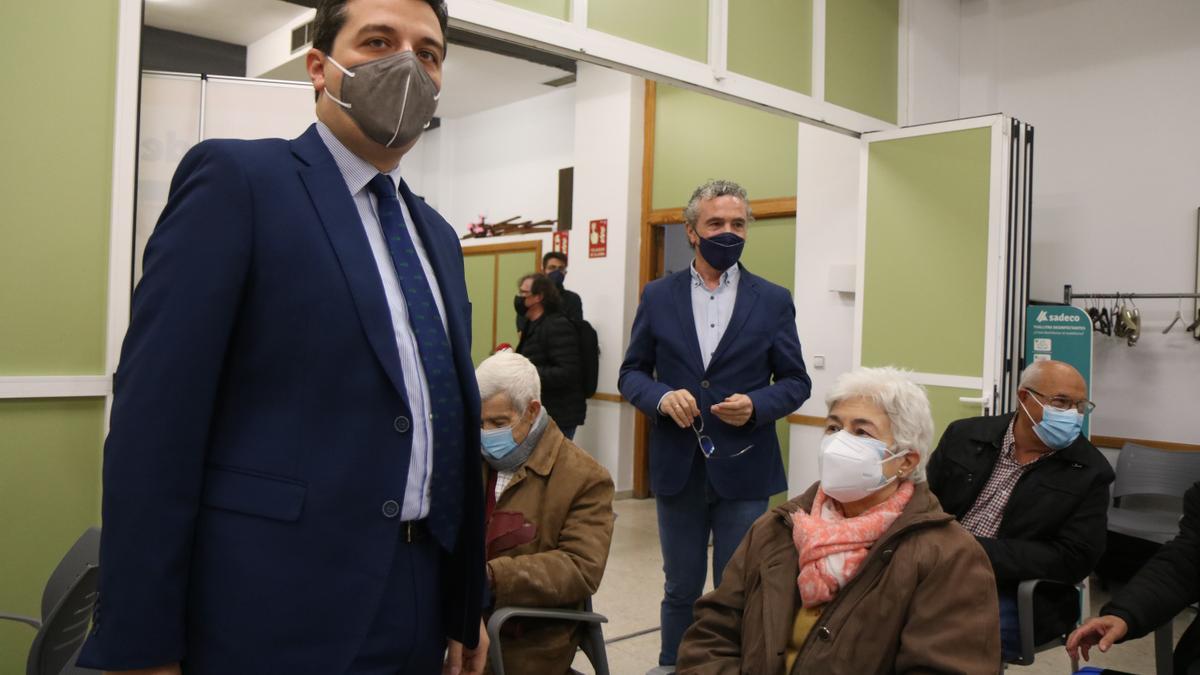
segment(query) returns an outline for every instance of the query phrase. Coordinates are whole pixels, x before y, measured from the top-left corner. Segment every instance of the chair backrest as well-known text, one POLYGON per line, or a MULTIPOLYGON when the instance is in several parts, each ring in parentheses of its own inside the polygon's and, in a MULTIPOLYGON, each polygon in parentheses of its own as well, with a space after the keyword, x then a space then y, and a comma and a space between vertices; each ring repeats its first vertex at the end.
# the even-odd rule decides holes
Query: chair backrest
POLYGON ((87 635, 97 594, 100 529, 90 527, 73 545, 50 576, 43 593, 42 610, 42 626, 31 646, 27 662, 27 675, 59 675, 73 665, 78 651, 87 635))
POLYGON ((49 578, 44 589, 41 606, 41 619, 46 622, 50 613, 59 602, 88 565, 95 566, 99 565, 100 529, 96 527, 90 527, 82 534, 61 560, 49 578))
POLYGON ((1132 495, 1158 495, 1180 497, 1200 478, 1200 453, 1167 451, 1126 442, 1118 457, 1112 494, 1116 498, 1132 495))
POLYGON ((60 604, 54 608, 46 618, 31 647, 27 665, 27 675, 60 675, 70 667, 74 668, 74 661, 81 645, 87 637, 96 596, 99 575, 97 566, 89 565, 68 589, 60 604))

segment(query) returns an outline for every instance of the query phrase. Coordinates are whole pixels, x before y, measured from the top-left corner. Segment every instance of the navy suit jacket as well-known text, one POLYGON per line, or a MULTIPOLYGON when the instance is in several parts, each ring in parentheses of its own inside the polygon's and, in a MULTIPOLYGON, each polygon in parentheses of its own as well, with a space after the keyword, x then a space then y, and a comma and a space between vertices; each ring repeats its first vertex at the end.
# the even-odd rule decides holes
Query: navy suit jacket
POLYGON ((657 495, 669 496, 678 493, 686 484, 698 445, 693 429, 680 429, 671 419, 661 416, 656 408, 663 395, 677 389, 687 389, 696 399, 704 421, 704 434, 712 438, 717 452, 707 461, 708 479, 719 496, 729 499, 759 499, 786 490, 787 484, 774 422, 798 409, 809 396, 812 384, 804 365, 795 322, 795 308, 788 290, 754 275, 742 268, 732 318, 706 370, 703 363, 692 311, 690 269, 648 283, 643 292, 619 380, 620 393, 652 420, 650 443, 651 488, 657 495), (710 407, 736 392, 748 395, 754 403, 754 418, 740 428, 727 425, 710 412, 710 407), (754 447, 737 457, 729 456, 750 445, 754 447))
MULTIPOLYGON (((173 178, 169 200, 149 243, 115 382, 111 429, 105 445, 100 590, 93 630, 79 663, 115 671, 185 661, 185 673, 344 673, 374 620, 399 541, 399 520, 388 501, 403 502, 412 436, 401 368, 382 282, 355 205, 338 167, 313 126, 296 140, 206 141, 187 152, 173 178)), ((477 641, 484 568, 480 474, 478 426, 468 423, 464 428, 462 519, 453 551, 444 551, 442 600, 446 636, 473 645, 477 641)), ((479 419, 479 397, 470 356, 470 312, 460 247, 451 226, 403 185, 399 188, 427 250, 442 293, 467 420, 479 419)))

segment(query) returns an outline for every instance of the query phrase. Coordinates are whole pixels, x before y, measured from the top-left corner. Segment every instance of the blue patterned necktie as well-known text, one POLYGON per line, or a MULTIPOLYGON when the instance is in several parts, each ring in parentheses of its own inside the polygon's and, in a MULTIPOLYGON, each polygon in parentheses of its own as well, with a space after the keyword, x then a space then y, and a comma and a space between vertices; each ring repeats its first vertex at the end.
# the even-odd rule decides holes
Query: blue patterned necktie
POLYGON ((410 326, 415 336, 429 392, 432 430, 432 497, 427 526, 445 550, 453 550, 461 515, 462 463, 464 448, 463 405, 452 350, 428 281, 403 216, 396 188, 389 176, 378 173, 368 185, 377 198, 379 219, 405 301, 410 326))

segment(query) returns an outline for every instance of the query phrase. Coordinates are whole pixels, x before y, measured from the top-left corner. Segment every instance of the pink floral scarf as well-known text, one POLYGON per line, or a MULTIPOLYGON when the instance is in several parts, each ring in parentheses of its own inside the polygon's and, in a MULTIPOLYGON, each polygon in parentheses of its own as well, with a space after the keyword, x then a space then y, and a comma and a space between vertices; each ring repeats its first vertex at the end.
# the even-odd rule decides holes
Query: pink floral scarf
POLYGON ((904 481, 890 498, 856 517, 847 518, 835 501, 828 498, 822 490, 817 490, 810 514, 800 510, 793 514, 793 540, 799 555, 799 575, 797 581, 804 607, 815 607, 827 603, 857 572, 870 548, 897 519, 912 497, 914 490, 912 482, 904 481))

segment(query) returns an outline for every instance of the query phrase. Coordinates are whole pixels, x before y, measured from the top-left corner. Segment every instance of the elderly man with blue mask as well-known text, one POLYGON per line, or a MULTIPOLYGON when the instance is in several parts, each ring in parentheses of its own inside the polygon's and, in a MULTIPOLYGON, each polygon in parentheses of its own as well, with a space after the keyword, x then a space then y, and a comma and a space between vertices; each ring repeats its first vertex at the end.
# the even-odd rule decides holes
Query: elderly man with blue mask
POLYGON ((978 539, 989 557, 999 588, 1002 648, 1006 661, 1020 653, 1015 590, 1021 580, 1047 579, 1063 583, 1039 586, 1034 599, 1034 639, 1039 644, 1069 631, 1079 617, 1078 597, 1071 587, 1092 572, 1105 548, 1109 486, 1115 477, 1110 463, 1081 433, 1083 418, 1096 406, 1087 399, 1087 386, 1081 374, 1069 364, 1051 360, 1036 361, 1022 373, 1019 383, 1017 411, 1003 415, 960 420, 948 426, 930 460, 927 473, 930 487, 945 509, 978 539))
MULTIPOLYGON (((523 355, 505 351, 485 359, 475 371, 482 398, 481 435, 486 511, 487 574, 493 598, 492 611, 508 606, 580 608, 599 586, 607 562, 614 521, 612 506, 614 486, 608 471, 562 433, 541 404, 541 389, 537 368, 523 355)), ((582 627, 575 622, 513 619, 504 624, 500 640, 506 673, 567 674, 582 636, 582 627)))

